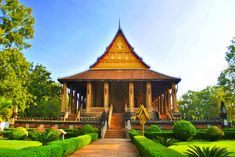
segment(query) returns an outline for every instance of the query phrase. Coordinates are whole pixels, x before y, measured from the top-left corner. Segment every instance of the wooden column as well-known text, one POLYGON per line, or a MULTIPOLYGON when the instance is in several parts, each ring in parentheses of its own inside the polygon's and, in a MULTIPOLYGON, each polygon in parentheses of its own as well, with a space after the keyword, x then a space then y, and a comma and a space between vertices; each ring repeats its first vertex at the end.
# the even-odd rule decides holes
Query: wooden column
POLYGON ((170 89, 168 89, 167 92, 167 100, 168 106, 167 110, 168 112, 171 111, 171 96, 170 89))
POLYGON ((161 99, 159 95, 158 97, 158 111, 159 115, 161 111, 161 99))
POLYGON ((62 96, 61 107, 61 112, 65 112, 66 111, 67 97, 67 85, 64 81, 63 86, 62 96))
POLYGON ((168 107, 167 96, 167 91, 165 91, 164 94, 164 113, 165 115, 168 111, 168 107))
POLYGON ((71 113, 72 111, 73 97, 73 88, 72 87, 70 88, 69 99, 68 112, 71 113))
POLYGON ((77 113, 78 109, 78 93, 77 89, 75 89, 74 96, 74 105, 73 103, 74 107, 74 113, 77 113))
POLYGON ((108 111, 109 97, 109 86, 108 82, 105 82, 104 85, 104 107, 106 113, 108 111))
POLYGON ((87 82, 86 98, 86 111, 89 112, 91 111, 91 105, 92 99, 91 101, 92 95, 92 86, 91 82, 87 82))
POLYGON ((130 112, 134 112, 134 86, 133 82, 129 82, 129 102, 130 112))
POLYGON ((151 84, 152 83, 148 82, 146 84, 146 107, 148 112, 152 112, 152 95, 151 88, 151 84))
POLYGON ((177 100, 176 89, 176 84, 173 84, 172 87, 172 103, 174 112, 178 112, 177 100))
POLYGON ((164 106, 163 108, 164 102, 164 95, 162 93, 160 99, 161 100, 160 104, 161 108, 161 112, 159 113, 163 114, 164 112, 164 106))

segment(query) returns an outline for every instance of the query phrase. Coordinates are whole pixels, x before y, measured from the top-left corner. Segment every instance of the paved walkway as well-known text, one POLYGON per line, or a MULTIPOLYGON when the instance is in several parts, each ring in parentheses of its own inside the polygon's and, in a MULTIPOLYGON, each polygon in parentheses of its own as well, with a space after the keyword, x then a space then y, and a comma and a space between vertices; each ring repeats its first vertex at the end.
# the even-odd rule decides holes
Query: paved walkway
POLYGON ((91 144, 84 147, 77 151, 69 157, 140 157, 139 153, 136 147, 131 143, 130 139, 125 139, 108 138, 104 139, 100 139, 96 141, 91 144))

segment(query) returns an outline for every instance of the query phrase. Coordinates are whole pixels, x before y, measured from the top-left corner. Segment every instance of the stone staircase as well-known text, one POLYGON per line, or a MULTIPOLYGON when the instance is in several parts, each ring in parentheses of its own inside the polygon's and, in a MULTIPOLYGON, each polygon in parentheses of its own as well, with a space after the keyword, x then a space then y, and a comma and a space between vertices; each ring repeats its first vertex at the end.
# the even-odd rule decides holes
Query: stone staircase
POLYGON ((112 116, 111 123, 109 127, 106 132, 105 137, 106 138, 126 138, 125 128, 124 115, 123 113, 113 113, 112 116))

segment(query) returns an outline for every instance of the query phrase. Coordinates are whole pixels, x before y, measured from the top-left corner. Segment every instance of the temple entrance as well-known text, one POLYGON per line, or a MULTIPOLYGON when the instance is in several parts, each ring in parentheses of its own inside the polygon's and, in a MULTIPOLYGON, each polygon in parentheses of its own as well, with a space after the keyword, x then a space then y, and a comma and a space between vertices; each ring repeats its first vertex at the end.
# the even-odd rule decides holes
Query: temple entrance
POLYGON ((113 112, 116 113, 122 113, 124 112, 125 104, 128 104, 128 83, 126 82, 112 82, 110 86, 110 104, 114 105, 113 106, 113 112))
POLYGON ((119 94, 115 97, 117 97, 116 102, 113 106, 113 112, 116 113, 123 113, 124 111, 124 95, 119 94))

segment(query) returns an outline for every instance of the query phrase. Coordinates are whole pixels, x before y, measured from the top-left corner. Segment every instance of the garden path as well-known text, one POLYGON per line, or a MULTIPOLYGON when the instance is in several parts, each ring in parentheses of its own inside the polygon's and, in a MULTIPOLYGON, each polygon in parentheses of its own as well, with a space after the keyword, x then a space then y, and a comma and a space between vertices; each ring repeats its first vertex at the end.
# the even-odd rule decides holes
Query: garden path
POLYGON ((131 143, 130 139, 126 139, 110 138, 107 138, 103 139, 99 139, 91 144, 88 145, 75 152, 75 153, 70 156, 71 157, 113 157, 140 157, 139 153, 136 147, 131 143))

